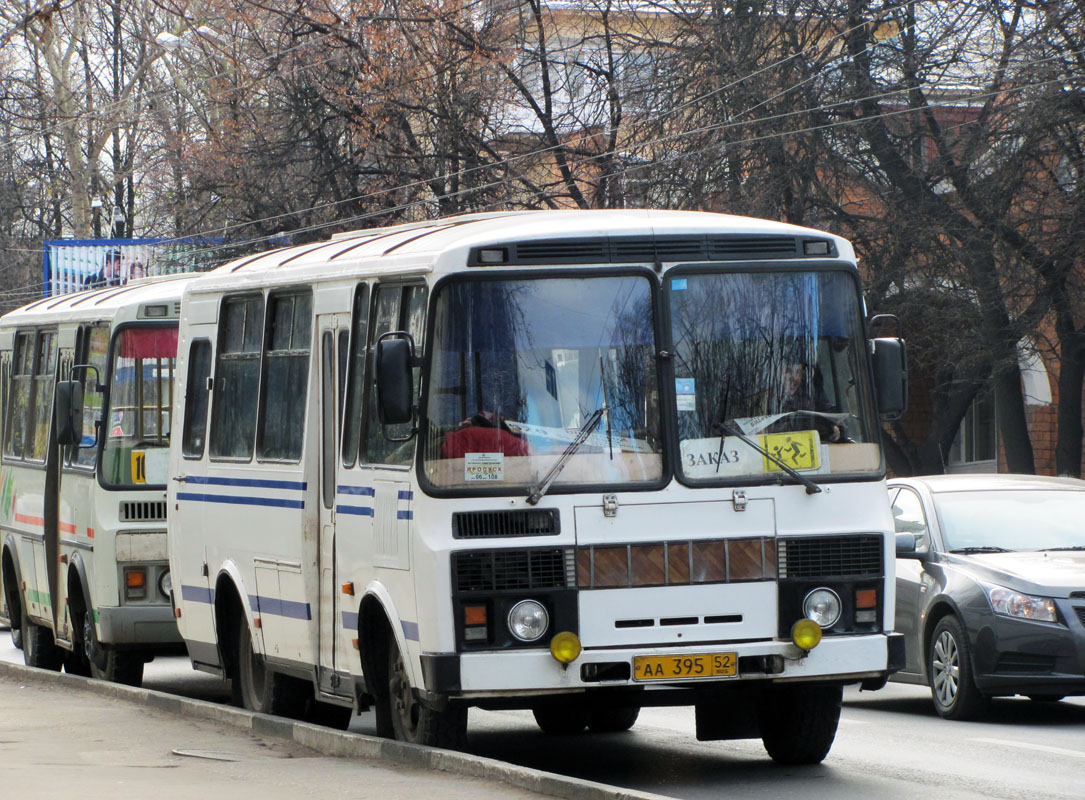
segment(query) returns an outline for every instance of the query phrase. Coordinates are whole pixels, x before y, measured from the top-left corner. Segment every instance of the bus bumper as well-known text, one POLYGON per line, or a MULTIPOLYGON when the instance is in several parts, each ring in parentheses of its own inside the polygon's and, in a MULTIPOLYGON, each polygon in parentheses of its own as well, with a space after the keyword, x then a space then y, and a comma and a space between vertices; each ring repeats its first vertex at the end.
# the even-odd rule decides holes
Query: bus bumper
POLYGON ((900 633, 828 637, 806 655, 790 642, 775 641, 674 648, 585 649, 575 661, 563 667, 545 649, 463 654, 422 654, 423 683, 427 694, 459 697, 465 699, 575 690, 659 686, 694 688, 699 684, 753 680, 858 683, 873 680, 878 682, 903 666, 904 639, 900 633), (633 680, 631 666, 635 656, 687 656, 733 652, 738 657, 739 672, 731 678, 633 680))
POLYGON ((139 645, 146 646, 182 644, 182 639, 178 630, 171 605, 140 607, 136 606, 120 607, 101 607, 97 608, 98 618, 98 637, 103 644, 116 645, 139 645))

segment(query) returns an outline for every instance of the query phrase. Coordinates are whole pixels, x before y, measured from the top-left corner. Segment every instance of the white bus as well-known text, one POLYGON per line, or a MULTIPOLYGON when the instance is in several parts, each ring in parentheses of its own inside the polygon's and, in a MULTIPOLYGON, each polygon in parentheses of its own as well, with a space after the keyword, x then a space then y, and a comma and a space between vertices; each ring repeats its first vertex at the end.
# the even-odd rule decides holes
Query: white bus
POLYGON ((187 276, 144 281, 39 300, 0 318, 0 358, 2 362, 2 420, 0 478, 0 559, 5 613, 27 664, 139 686, 145 663, 161 650, 183 650, 169 598, 170 581, 166 545, 166 483, 180 297, 187 276))
POLYGON ((194 667, 232 678, 236 699, 257 712, 296 714, 307 700, 359 709, 374 706, 379 734, 416 743, 463 746, 469 707, 530 709, 546 733, 628 729, 643 706, 695 705, 698 739, 762 738, 773 759, 793 764, 821 761, 835 736, 843 684, 880 685, 902 662, 900 639, 893 631, 893 527, 886 498, 878 413, 903 410, 904 359, 901 339, 868 340, 853 249, 840 237, 789 225, 708 213, 648 211, 551 211, 472 215, 353 233, 233 261, 190 282, 183 298, 169 489, 169 551, 178 624, 194 667))

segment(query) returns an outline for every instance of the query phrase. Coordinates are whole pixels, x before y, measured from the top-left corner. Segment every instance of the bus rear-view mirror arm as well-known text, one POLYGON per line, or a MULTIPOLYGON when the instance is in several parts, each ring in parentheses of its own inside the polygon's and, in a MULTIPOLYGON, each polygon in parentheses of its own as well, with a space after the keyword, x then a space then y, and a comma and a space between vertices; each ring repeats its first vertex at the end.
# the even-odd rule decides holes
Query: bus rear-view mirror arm
POLYGON ((385 437, 392 441, 408 441, 414 434, 414 428, 406 436, 392 436, 387 430, 387 426, 414 422, 415 408, 413 393, 413 369, 415 362, 413 338, 407 333, 399 330, 382 334, 377 341, 376 356, 377 400, 379 417, 385 437))

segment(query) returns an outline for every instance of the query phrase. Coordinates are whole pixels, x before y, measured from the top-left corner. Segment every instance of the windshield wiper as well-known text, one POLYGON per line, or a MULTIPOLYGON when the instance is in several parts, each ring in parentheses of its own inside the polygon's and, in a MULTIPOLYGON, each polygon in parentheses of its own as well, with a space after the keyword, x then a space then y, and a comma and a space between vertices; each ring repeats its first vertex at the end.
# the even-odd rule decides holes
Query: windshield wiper
POLYGON ((527 502, 531 505, 536 505, 546 493, 571 456, 579 449, 599 424, 607 410, 607 406, 603 405, 592 414, 579 430, 573 441, 569 444, 544 478, 528 495, 527 502))
POLYGON ((735 436, 778 466, 786 473, 805 487, 807 495, 824 491, 817 483, 793 469, 768 451, 736 429, 721 420, 717 425, 722 435, 735 436))
POLYGON ((1016 552, 1008 549, 996 546, 973 546, 969 547, 957 548, 949 551, 950 553, 957 554, 992 553, 999 553, 1016 552))

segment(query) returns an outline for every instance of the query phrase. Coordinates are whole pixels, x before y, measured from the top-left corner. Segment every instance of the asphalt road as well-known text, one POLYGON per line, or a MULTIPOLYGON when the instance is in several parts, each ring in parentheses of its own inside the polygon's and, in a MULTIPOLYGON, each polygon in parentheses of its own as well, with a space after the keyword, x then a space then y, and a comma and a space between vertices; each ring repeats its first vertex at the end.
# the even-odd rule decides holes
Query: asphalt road
MULTIPOLYGON (((840 729, 832 751, 821 766, 805 768, 780 768, 767 757, 759 741, 697 742, 693 733, 693 709, 645 709, 633 731, 619 734, 580 734, 570 737, 547 737, 538 730, 529 712, 486 712, 472 709, 469 726, 469 749, 473 753, 537 769, 680 798, 791 798, 837 800, 912 800, 927 795, 943 800, 982 800, 1004 798, 1079 800, 1083 794, 1082 770, 1085 765, 1085 697, 1054 703, 1035 703, 1024 698, 995 700, 987 721, 962 723, 942 721, 934 713, 926 689, 893 684, 876 693, 847 689, 840 729)), ((146 667, 145 687, 199 698, 229 702, 226 686, 216 678, 192 671, 185 658, 160 658, 146 667)), ((6 633, 0 635, 0 660, 22 662, 6 633)), ((371 714, 354 718, 351 730, 372 734, 371 714)))

